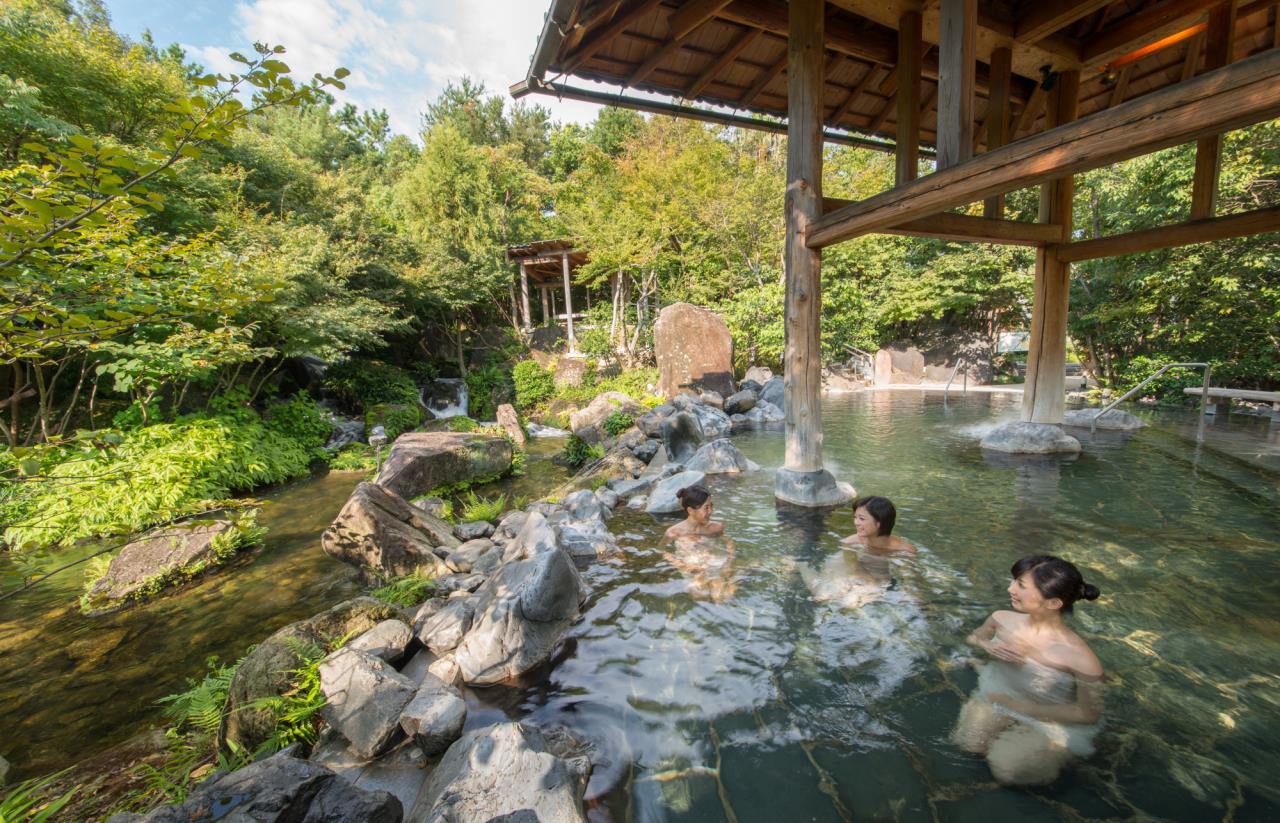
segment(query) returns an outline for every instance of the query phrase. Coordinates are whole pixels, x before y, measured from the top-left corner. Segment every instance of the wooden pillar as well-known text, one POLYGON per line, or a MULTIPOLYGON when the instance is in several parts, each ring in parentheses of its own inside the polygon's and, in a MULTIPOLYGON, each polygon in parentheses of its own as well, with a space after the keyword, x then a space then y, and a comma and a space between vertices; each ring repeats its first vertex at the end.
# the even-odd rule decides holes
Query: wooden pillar
POLYGON ((539 288, 541 296, 542 314, 542 326, 552 325, 553 319, 549 305, 548 290, 547 286, 539 284, 539 288))
MULTIPOLYGON (((1009 142, 1010 89, 1012 52, 1006 45, 993 49, 991 57, 991 68, 987 111, 985 120, 987 133, 986 150, 991 151, 1004 145, 1009 142)), ((1002 194, 984 200, 984 218, 999 219, 1003 217, 1004 198, 1002 194)))
POLYGON ((918 172, 919 136, 921 112, 920 101, 920 85, 922 61, 922 14, 918 7, 903 12, 900 17, 898 33, 897 124, 895 157, 896 163, 895 185, 900 185, 905 182, 916 179, 918 172))
POLYGON ((520 286, 523 330, 527 333, 531 330, 531 317, 529 287, 526 265, 523 261, 520 264, 520 286))
POLYGON ((941 170, 958 164, 972 157, 976 57, 976 32, 977 0, 941 0, 939 40, 939 91, 937 111, 937 169, 941 170))
POLYGON ((793 0, 789 4, 789 81, 785 259, 785 351, 784 355, 785 441, 785 468, 801 473, 822 470, 822 436, 820 402, 820 362, 821 252, 805 246, 806 227, 821 215, 823 52, 824 21, 823 0, 793 0))
MULTIPOLYGON (((1070 264, 1058 259, 1053 246, 1042 246, 1037 249, 1031 326, 1026 376, 1021 411, 1021 420, 1049 424, 1061 424, 1063 420, 1065 393, 1065 366, 1070 264)), ((1070 236, 1072 225, 1073 178, 1069 176, 1041 185, 1039 222, 1062 224, 1066 236, 1070 236)), ((1078 108, 1079 71, 1073 70, 1060 74, 1046 104, 1047 129, 1075 120, 1078 108)))
POLYGON ((576 342, 574 326, 571 292, 570 266, 568 253, 562 253, 562 270, 564 289, 564 300, 570 353, 576 352, 576 342))
MULTIPOLYGON (((1199 139, 1197 145, 1190 218, 1195 219, 1209 218, 1214 215, 1218 190, 1219 170, 1222 138, 1220 134, 1199 139)), ((1234 0, 1227 0, 1209 11, 1204 66, 1205 71, 1221 68, 1231 62, 1234 40, 1236 14, 1234 0)))

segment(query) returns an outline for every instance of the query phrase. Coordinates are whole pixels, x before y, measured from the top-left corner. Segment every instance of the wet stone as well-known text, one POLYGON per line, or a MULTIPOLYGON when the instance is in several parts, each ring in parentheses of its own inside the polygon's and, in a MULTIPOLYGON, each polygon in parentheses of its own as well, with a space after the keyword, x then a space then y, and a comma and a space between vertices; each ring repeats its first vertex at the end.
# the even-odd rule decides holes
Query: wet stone
POLYGON ((375 757, 387 751, 398 737, 400 713, 416 692, 416 685, 382 660, 364 652, 344 647, 328 657, 319 665, 321 688, 327 701, 321 712, 325 720, 351 743, 353 751, 364 757, 375 757))
POLYGON ((413 638, 413 633, 409 625, 400 620, 390 619, 381 622, 349 643, 347 647, 371 654, 393 665, 402 659, 407 648, 413 638))
POLYGON ((467 713, 466 704, 457 690, 429 672, 421 681, 417 693, 405 708, 399 720, 402 729, 414 742, 425 756, 431 757, 442 752, 461 735, 467 713))

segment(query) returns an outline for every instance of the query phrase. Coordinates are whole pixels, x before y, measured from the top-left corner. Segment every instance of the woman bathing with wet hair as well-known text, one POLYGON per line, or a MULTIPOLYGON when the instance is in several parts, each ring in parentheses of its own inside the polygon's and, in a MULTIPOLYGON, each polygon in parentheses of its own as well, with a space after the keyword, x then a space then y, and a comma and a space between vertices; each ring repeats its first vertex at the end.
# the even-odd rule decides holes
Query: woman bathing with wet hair
POLYGON ((852 505, 854 512, 855 533, 841 540, 842 545, 862 546, 879 554, 906 554, 913 555, 917 553, 916 547, 908 541, 892 535, 896 520, 896 507, 889 499, 879 496, 868 496, 856 499, 852 505))
POLYGON ((855 533, 840 540, 846 551, 838 552, 827 560, 820 571, 801 565, 798 571, 816 600, 836 603, 844 608, 853 609, 881 599, 893 585, 891 558, 917 555, 917 548, 908 541, 892 535, 896 519, 896 508, 889 499, 878 496, 866 496, 853 502, 855 533))
POLYGON ((665 554, 667 560, 676 568, 689 576, 688 592, 691 596, 719 601, 729 598, 736 591, 732 565, 736 552, 733 541, 724 536, 724 524, 710 520, 714 508, 709 491, 700 485, 694 485, 678 490, 677 498, 686 516, 685 520, 669 528, 665 535, 666 543, 674 543, 674 550, 665 554))
POLYGON ((1100 590, 1085 582, 1075 565, 1053 556, 1028 556, 1016 561, 1011 570, 1012 581, 1008 590, 1013 611, 995 611, 966 641, 991 656, 980 671, 978 688, 962 709, 951 740, 963 749, 986 757, 994 777, 1005 785, 1033 785, 1051 783, 1073 757, 1086 757, 1094 753, 1093 738, 1100 727, 1102 666, 1087 644, 1063 620, 1078 600, 1096 600, 1100 590))

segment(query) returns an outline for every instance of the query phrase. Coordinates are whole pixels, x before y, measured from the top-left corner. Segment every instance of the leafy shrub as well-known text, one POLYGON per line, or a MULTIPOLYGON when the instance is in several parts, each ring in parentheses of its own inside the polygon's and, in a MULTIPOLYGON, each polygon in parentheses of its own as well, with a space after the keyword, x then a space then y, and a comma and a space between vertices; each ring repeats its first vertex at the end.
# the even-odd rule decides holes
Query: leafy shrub
POLYGON ((534 407, 555 393, 554 377, 551 372, 543 368, 535 360, 525 360, 516 364, 512 372, 514 386, 516 407, 523 411, 534 407))
POLYGON ((319 457, 324 457, 323 447, 333 432, 333 425, 324 409, 305 393, 298 393, 287 401, 273 405, 269 410, 266 425, 268 429, 275 431, 298 442, 305 448, 319 457))
POLYGON ((118 445, 83 451, 66 447, 41 481, 24 483, 18 493, 0 507, 0 523, 8 524, 0 537, 14 549, 69 544, 81 538, 131 533, 182 516, 208 510, 235 492, 280 482, 307 473, 312 457, 300 443, 257 422, 246 423, 221 417, 188 417, 173 423, 151 425, 122 435, 118 445))
POLYGON ((613 376, 598 378, 592 376, 579 387, 561 387, 556 394, 557 398, 584 405, 600 393, 608 391, 617 391, 645 404, 652 395, 649 387, 658 384, 658 370, 654 368, 642 368, 622 372, 613 376))
POLYGON ((599 446, 589 444, 577 436, 572 434, 568 437, 560 457, 569 465, 576 468, 586 463, 601 459, 604 455, 603 451, 599 446))
POLYGON ((469 490, 459 501, 462 505, 462 510, 459 520, 463 522, 496 520, 507 510, 508 498, 505 494, 489 499, 480 498, 474 491, 469 490))
POLYGON ((630 414, 620 411, 615 411, 606 417, 603 423, 603 428, 608 435, 615 437, 631 428, 634 423, 634 417, 630 414))
MULTIPOLYGON (((338 471, 370 471, 376 468, 380 458, 369 445, 362 443, 352 443, 341 448, 329 461, 330 469, 338 471)), ((391 446, 387 445, 382 448, 380 457, 383 461, 389 453, 391 446)))
POLYGON ((448 427, 450 431, 457 433, 468 433, 476 431, 479 427, 475 420, 465 416, 448 417, 448 427))
POLYGON ((470 370, 465 377, 469 398, 468 415, 474 419, 491 420, 496 418, 496 406, 510 398, 512 384, 511 375, 500 367, 492 364, 470 370))
POLYGON ((400 368, 376 361, 348 360, 331 366, 325 373, 323 383, 349 410, 361 410, 375 404, 387 403, 415 405, 419 402, 419 391, 412 376, 400 368))
POLYGON ((429 578, 417 575, 409 575, 391 581, 383 586, 374 589, 369 593, 374 597, 390 605, 404 607, 416 606, 426 600, 435 587, 434 581, 429 578))
POLYGON ((368 407, 365 414, 365 434, 371 433, 376 425, 383 425, 389 443, 402 433, 416 429, 422 422, 422 410, 416 403, 412 405, 394 404, 376 404, 368 407))

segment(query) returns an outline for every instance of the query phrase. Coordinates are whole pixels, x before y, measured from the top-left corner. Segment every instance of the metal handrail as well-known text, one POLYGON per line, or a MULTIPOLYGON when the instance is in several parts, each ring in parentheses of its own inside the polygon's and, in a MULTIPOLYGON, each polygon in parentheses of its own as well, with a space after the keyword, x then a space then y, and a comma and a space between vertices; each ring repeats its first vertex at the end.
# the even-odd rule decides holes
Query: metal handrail
POLYGON ((856 358, 861 361, 861 370, 865 379, 874 379, 874 356, 858 347, 847 344, 841 344, 842 348, 847 352, 856 358))
MULTIPOLYGON (((965 358, 958 359, 956 364, 944 388, 944 405, 947 400, 950 386, 960 368, 965 365, 965 358)), ((968 373, 966 370, 963 380, 963 393, 967 395, 967 381, 968 373)))
POLYGON ((1171 363, 1162 367, 1129 391, 1125 392, 1121 397, 1107 405, 1092 418, 1090 428, 1091 435, 1096 432, 1096 423, 1102 416, 1110 411, 1167 371, 1174 368, 1200 368, 1204 369, 1199 417, 1197 429, 1196 442, 1204 443, 1205 425, 1205 414, 1208 401, 1211 372, 1211 365, 1207 363, 1171 363))

